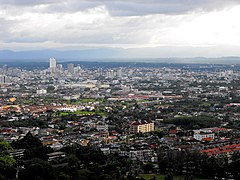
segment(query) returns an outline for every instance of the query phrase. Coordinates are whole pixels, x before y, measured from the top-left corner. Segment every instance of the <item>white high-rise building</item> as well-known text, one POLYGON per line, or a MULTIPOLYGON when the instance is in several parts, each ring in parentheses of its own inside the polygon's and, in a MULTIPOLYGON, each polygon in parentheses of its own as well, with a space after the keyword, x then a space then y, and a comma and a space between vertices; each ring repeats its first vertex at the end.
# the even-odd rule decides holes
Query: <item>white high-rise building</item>
POLYGON ((67 70, 69 74, 73 74, 74 72, 74 64, 70 63, 72 64, 68 64, 67 66, 67 70))
POLYGON ((63 70, 63 65, 61 64, 57 64, 57 66, 56 71, 60 74, 62 74, 63 70))
POLYGON ((55 74, 57 65, 56 60, 55 58, 50 58, 49 61, 49 66, 50 72, 51 74, 55 74))
POLYGON ((117 76, 118 78, 122 78, 122 69, 121 68, 117 70, 117 76))
POLYGON ((109 70, 108 72, 107 70, 107 78, 109 78, 113 79, 115 75, 114 71, 113 70, 109 70))
POLYGON ((10 80, 7 76, 3 75, 0 75, 0 84, 3 85, 10 84, 11 81, 10 80))
POLYGON ((78 65, 75 69, 75 71, 78 76, 81 75, 82 71, 81 67, 79 66, 78 65))

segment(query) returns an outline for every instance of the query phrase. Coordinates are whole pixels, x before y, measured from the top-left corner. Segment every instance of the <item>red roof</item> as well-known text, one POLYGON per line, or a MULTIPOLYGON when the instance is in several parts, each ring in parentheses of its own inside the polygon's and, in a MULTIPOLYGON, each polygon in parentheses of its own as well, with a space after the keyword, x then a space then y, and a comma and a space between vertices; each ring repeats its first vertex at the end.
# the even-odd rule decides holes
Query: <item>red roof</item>
POLYGON ((212 131, 213 132, 226 131, 228 130, 225 128, 213 128, 212 131))
POLYGON ((141 125, 141 123, 135 121, 136 122, 134 122, 130 125, 141 125))
POLYGON ((212 141, 213 139, 209 137, 201 139, 204 141, 212 141))
POLYGON ((205 153, 210 156, 215 155, 229 153, 235 151, 239 151, 240 149, 240 144, 234 144, 230 145, 226 145, 218 148, 211 148, 199 151, 202 153, 205 153))
POLYGON ((176 134, 177 132, 177 130, 175 129, 171 130, 170 129, 169 134, 176 134))

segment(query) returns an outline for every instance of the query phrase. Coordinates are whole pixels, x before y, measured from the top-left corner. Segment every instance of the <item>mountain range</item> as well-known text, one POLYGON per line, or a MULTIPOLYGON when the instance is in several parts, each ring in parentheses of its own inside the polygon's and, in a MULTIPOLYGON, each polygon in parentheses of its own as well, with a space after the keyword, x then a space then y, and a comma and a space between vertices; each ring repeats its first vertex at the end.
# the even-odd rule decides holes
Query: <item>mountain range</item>
POLYGON ((0 50, 0 61, 3 62, 25 61, 26 62, 47 62, 50 57, 55 57, 59 62, 68 61, 98 61, 123 62, 121 61, 130 62, 145 62, 176 63, 188 63, 209 64, 240 64, 240 57, 231 56, 225 57, 210 58, 206 57, 195 57, 179 58, 175 57, 157 58, 153 57, 149 58, 140 56, 141 57, 137 57, 137 52, 135 53, 136 57, 133 56, 131 52, 129 56, 127 50, 118 49, 118 48, 109 49, 94 49, 72 50, 53 50, 49 49, 41 50, 17 51, 7 50, 0 50))

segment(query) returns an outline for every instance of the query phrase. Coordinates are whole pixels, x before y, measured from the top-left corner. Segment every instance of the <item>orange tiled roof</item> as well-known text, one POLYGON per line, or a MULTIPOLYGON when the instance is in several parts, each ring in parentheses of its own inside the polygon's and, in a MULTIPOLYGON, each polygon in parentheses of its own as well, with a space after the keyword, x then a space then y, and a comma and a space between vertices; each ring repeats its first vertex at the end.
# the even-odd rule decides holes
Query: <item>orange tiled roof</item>
POLYGON ((201 153, 205 153, 210 156, 214 155, 223 154, 230 153, 235 151, 239 151, 240 149, 240 144, 234 144, 230 145, 226 145, 218 148, 213 148, 205 149, 200 151, 201 153))

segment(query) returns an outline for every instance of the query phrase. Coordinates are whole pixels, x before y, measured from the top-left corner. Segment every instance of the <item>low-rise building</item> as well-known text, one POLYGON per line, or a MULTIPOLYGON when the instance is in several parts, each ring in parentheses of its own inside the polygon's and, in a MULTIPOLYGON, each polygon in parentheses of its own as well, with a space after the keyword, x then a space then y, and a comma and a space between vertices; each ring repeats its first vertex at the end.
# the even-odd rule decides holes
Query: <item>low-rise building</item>
POLYGON ((215 136, 215 135, 216 134, 212 133, 201 132, 199 133, 194 134, 193 138, 194 136, 194 139, 201 141, 207 140, 208 141, 214 140, 215 136))

